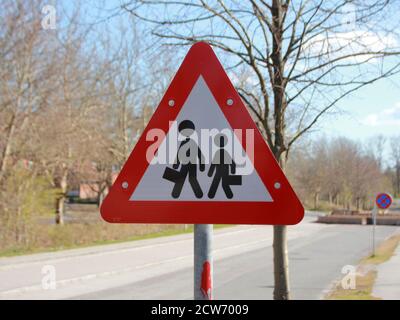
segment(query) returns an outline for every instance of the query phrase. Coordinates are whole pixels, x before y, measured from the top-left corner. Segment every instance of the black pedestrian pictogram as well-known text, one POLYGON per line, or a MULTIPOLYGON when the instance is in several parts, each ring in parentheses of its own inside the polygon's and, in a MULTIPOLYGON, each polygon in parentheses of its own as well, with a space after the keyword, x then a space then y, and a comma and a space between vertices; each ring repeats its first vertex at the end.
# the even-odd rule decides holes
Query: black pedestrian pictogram
POLYGON ((208 198, 214 198, 216 194, 218 188, 220 184, 221 184, 227 198, 233 198, 233 193, 230 186, 233 185, 242 185, 242 175, 236 175, 236 164, 233 160, 231 156, 224 148, 227 143, 227 137, 222 134, 217 134, 214 139, 214 143, 220 148, 216 152, 213 159, 208 172, 208 176, 210 177, 214 176, 211 186, 208 193, 208 198))
POLYGON ((183 141, 182 141, 178 149, 177 156, 172 168, 166 167, 163 178, 174 183, 175 183, 172 192, 172 198, 179 198, 187 176, 194 193, 197 198, 202 198, 203 194, 197 178, 197 165, 199 165, 199 171, 205 171, 205 159, 196 141, 190 138, 194 132, 195 126, 193 122, 189 120, 183 120, 178 127, 179 133, 187 138, 183 141), (178 172, 179 166, 181 166, 180 170, 178 172))

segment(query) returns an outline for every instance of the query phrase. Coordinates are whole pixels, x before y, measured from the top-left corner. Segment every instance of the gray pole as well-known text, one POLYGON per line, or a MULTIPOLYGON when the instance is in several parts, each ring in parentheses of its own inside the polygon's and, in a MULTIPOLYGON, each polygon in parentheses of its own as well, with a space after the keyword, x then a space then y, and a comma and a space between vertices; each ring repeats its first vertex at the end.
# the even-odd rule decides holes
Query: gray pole
POLYGON ((376 205, 374 205, 374 207, 372 211, 372 230, 372 257, 376 256, 375 255, 375 231, 376 221, 378 209, 376 205))
POLYGON ((194 300, 212 300, 213 276, 212 242, 213 225, 211 224, 195 224, 194 227, 194 300))

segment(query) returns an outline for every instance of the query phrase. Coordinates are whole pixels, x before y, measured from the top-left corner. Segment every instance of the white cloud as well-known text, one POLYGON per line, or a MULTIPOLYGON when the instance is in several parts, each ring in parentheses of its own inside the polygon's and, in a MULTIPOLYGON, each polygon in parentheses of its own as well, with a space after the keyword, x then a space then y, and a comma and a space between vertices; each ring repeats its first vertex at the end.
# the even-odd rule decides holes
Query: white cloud
MULTIPOLYGON (((391 35, 385 34, 385 35, 370 31, 364 30, 350 30, 352 31, 340 32, 332 32, 318 35, 313 40, 306 44, 304 51, 315 55, 322 54, 331 59, 341 56, 354 54, 383 51, 398 46, 398 41, 391 35)), ((362 62, 372 58, 375 55, 363 54, 348 58, 354 62, 362 62)), ((376 61, 374 58, 371 62, 376 61)))
POLYGON ((233 71, 232 70, 228 72, 228 76, 231 81, 234 85, 235 86, 241 86, 253 88, 259 84, 254 74, 248 72, 244 72, 242 71, 244 70, 240 69, 236 71, 237 72, 233 71))
POLYGON ((366 116, 362 121, 363 124, 369 126, 375 127, 380 126, 399 126, 399 131, 400 129, 400 102, 397 102, 394 107, 385 109, 378 113, 372 113, 366 116))

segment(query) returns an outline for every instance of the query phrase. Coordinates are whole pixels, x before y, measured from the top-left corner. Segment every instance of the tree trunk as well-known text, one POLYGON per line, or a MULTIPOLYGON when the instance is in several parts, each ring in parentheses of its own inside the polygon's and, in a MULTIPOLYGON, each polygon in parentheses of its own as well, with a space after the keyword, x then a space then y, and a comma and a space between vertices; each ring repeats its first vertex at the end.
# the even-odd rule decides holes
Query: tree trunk
POLYGON ((317 210, 319 202, 319 192, 315 192, 314 195, 314 210, 317 210))
MULTIPOLYGON (((275 129, 274 138, 274 144, 272 148, 275 157, 283 171, 285 166, 285 160, 284 153, 287 152, 285 141, 285 114, 286 100, 285 91, 284 64, 282 58, 283 30, 283 15, 285 9, 279 0, 273 0, 271 5, 272 21, 272 26, 274 35, 272 41, 272 51, 271 55, 273 74, 274 115, 274 125, 275 129)), ((287 231, 287 227, 282 225, 274 225, 273 251, 274 255, 274 291, 273 296, 275 300, 290 300, 289 287, 289 273, 288 260, 287 239, 286 235, 287 231)))
POLYGON ((396 163, 396 186, 395 191, 396 195, 394 196, 399 197, 400 195, 400 163, 396 163))
POLYGON ((13 114, 8 127, 5 139, 5 145, 1 156, 0 171, 0 181, 1 181, 6 171, 8 162, 11 152, 11 145, 15 129, 15 114, 13 114))
POLYGON ((65 204, 64 206, 65 201, 65 197, 64 196, 60 196, 62 197, 57 198, 56 203, 56 212, 55 223, 59 225, 64 225, 64 218, 65 204))
POLYGON ((283 225, 275 225, 274 228, 273 253, 274 253, 274 281, 275 283, 273 295, 274 300, 290 300, 289 275, 288 255, 287 242, 287 226, 283 225))
MULTIPOLYGON (((273 228, 274 232, 273 243, 274 274, 274 285, 273 300, 290 300, 289 271, 288 257, 287 238, 287 226, 283 225, 274 225, 273 228)), ((285 170, 285 158, 282 154, 279 156, 274 156, 279 159, 278 162, 283 170, 285 170)))
POLYGON ((55 223, 63 226, 64 222, 65 204, 66 196, 68 185, 68 170, 66 165, 63 165, 63 170, 62 175, 60 181, 60 195, 57 199, 56 204, 56 212, 55 223))

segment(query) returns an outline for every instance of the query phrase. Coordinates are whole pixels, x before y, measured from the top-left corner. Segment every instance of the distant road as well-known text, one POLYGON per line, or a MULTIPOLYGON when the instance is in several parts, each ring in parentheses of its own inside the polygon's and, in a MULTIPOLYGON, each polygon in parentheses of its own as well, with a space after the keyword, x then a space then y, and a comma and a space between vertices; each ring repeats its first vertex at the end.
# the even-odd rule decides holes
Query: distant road
POLYGON ((390 211, 391 213, 395 213, 400 214, 400 199, 393 199, 393 203, 391 207, 390 206, 390 211))
MULTIPOLYGON (((8 258, 0 258, 0 299, 191 299, 193 278, 193 238, 191 234, 175 236, 58 252, 8 258), (42 268, 46 265, 54 266, 56 272, 57 288, 53 290, 42 290, 42 268)), ((370 252, 371 244, 371 226, 349 225, 329 225, 313 223, 315 213, 306 216, 302 223, 296 226, 289 227, 289 249, 292 296, 296 299, 319 299, 330 286, 333 280, 340 278, 342 266, 355 263, 370 252)), ((216 230, 214 236, 214 295, 216 299, 271 299, 273 287, 272 240, 272 226, 238 226, 216 230)), ((400 227, 378 226, 376 231, 378 242, 396 232, 400 232, 400 227)))

